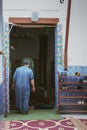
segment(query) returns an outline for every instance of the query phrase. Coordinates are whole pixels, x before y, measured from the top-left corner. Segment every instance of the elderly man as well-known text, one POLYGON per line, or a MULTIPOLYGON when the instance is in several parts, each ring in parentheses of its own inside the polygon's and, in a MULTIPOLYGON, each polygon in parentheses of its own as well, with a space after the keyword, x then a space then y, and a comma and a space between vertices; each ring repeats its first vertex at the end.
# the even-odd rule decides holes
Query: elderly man
POLYGON ((12 85, 12 89, 14 89, 15 86, 16 105, 16 109, 17 107, 18 112, 25 114, 27 114, 29 109, 29 105, 30 93, 30 86, 32 86, 32 91, 35 92, 34 78, 33 71, 29 68, 29 64, 30 64, 29 60, 25 59, 23 63, 24 63, 24 65, 20 67, 17 68, 14 74, 13 79, 12 85))

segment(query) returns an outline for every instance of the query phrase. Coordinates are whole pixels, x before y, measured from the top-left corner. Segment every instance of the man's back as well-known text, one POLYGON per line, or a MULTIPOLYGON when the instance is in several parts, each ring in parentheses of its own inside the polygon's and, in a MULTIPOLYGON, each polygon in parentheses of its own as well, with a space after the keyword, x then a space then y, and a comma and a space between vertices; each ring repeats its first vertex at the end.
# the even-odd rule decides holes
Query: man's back
POLYGON ((23 67, 18 67, 16 70, 13 78, 14 78, 16 82, 16 86, 19 87, 29 87, 30 84, 29 83, 30 78, 31 80, 32 70, 25 66, 21 66, 23 67))

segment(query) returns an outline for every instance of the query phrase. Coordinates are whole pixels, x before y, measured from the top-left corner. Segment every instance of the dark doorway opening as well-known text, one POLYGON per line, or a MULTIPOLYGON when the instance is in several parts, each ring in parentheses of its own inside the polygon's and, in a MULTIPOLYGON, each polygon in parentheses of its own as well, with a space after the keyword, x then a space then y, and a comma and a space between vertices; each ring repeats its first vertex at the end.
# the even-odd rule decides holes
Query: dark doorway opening
MULTIPOLYGON (((32 105, 36 108, 53 108, 55 103, 55 81, 54 76, 55 78, 54 63, 54 57, 55 33, 55 26, 51 26, 51 25, 47 27, 42 26, 38 27, 24 26, 22 24, 21 28, 20 26, 14 26, 10 34, 10 85, 11 83, 13 74, 14 74, 15 69, 21 65, 23 59, 27 57, 31 59, 33 61, 32 66, 31 66, 34 72, 35 81, 36 91, 33 95, 31 91, 30 101, 30 105, 32 105)), ((12 93, 10 89, 10 105, 11 109, 15 109, 15 97, 14 90, 12 93)))

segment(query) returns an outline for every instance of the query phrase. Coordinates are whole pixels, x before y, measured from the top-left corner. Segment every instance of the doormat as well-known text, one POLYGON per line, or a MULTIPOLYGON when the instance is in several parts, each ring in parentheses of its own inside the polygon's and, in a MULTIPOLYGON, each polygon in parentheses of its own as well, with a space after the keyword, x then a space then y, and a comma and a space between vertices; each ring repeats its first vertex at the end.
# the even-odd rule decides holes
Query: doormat
POLYGON ((20 120, 4 121, 0 121, 0 130, 87 130, 87 120, 85 119, 75 119, 71 117, 70 118, 66 118, 61 120, 20 120))

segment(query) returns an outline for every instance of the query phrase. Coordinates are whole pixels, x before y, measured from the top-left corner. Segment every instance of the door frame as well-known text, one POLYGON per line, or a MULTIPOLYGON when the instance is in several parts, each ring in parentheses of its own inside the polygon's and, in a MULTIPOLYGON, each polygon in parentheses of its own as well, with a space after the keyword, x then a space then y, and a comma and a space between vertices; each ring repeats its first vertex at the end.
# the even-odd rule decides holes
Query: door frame
POLYGON ((27 18, 13 17, 9 17, 9 22, 16 24, 23 24, 36 25, 55 25, 59 22, 59 18, 39 18, 39 20, 35 22, 30 19, 32 18, 27 18))
MULTIPOLYGON (((39 20, 37 22, 34 22, 31 20, 31 18, 9 17, 9 23, 15 24, 15 25, 29 25, 33 27, 33 26, 48 25, 48 26, 55 26, 56 27, 59 21, 59 18, 39 18, 39 20)), ((55 95, 56 95, 56 92, 55 95)), ((54 67, 55 67, 55 66, 54 67)), ((55 73, 55 72, 54 72, 55 73)), ((55 75, 55 74, 54 75, 55 75)))

